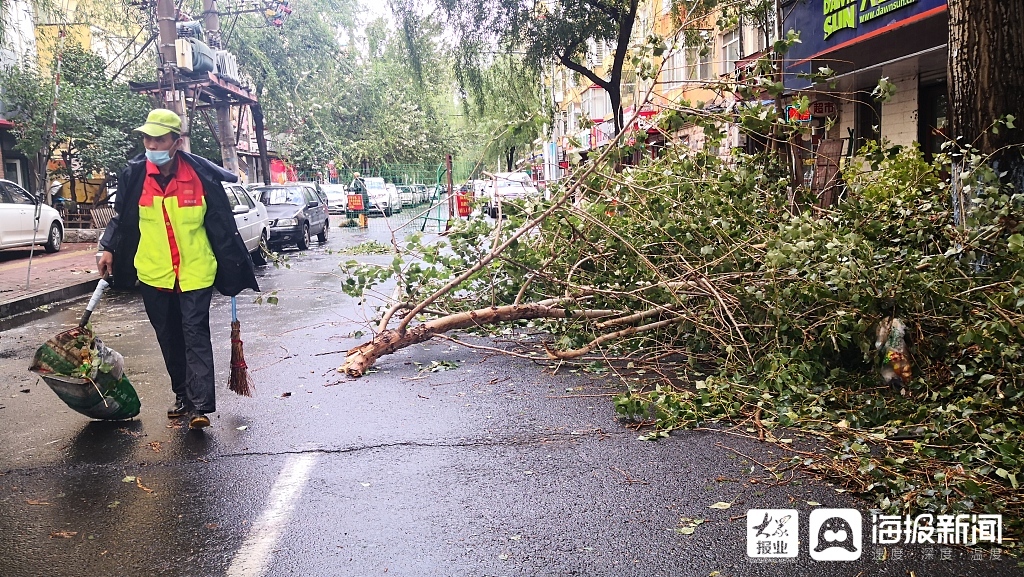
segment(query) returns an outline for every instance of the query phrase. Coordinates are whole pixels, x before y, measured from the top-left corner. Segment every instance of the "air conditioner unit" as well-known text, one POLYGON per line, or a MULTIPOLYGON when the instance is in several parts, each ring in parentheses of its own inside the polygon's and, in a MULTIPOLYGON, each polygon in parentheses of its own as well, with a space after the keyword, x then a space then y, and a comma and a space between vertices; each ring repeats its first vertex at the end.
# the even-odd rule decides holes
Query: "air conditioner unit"
POLYGON ((237 60, 236 56, 225 50, 217 50, 215 55, 216 65, 216 72, 222 79, 236 83, 239 83, 239 74, 237 60))

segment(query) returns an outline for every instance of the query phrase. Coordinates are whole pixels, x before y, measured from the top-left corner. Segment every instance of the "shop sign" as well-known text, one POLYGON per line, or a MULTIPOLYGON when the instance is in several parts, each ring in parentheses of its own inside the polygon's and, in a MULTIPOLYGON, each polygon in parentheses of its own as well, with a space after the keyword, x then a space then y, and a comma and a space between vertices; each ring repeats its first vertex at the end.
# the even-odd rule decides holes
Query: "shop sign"
POLYGON ((801 122, 809 122, 811 119, 811 111, 808 107, 808 110, 801 112, 799 107, 791 105, 786 107, 787 117, 790 121, 801 122))
POLYGON ((809 110, 812 117, 817 118, 829 118, 837 116, 838 112, 837 105, 833 102, 820 100, 811 102, 809 106, 809 110))
POLYGON ((858 26, 916 4, 920 0, 824 0, 823 5, 824 22, 823 26, 824 34, 824 39, 828 40, 834 33, 847 29, 857 30, 858 26))

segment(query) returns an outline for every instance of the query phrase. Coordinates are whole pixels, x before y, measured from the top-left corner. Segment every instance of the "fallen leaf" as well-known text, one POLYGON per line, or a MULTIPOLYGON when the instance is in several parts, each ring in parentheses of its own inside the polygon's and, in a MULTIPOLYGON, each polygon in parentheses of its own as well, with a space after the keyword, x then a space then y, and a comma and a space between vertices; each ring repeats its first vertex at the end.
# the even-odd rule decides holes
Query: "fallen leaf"
POLYGON ((285 392, 281 394, 279 398, 287 398, 291 396, 293 394, 290 392, 285 392))
POLYGON ((732 504, 727 502, 716 502, 716 503, 710 506, 709 508, 714 509, 724 510, 730 508, 732 504))
POLYGON ((62 538, 69 539, 73 537, 79 533, 76 531, 54 531, 49 534, 50 538, 62 538))
POLYGON ((141 477, 136 477, 136 483, 137 487, 148 493, 152 493, 155 491, 143 485, 141 481, 141 477))
POLYGON ((122 482, 128 483, 132 483, 136 481, 136 477, 134 476, 125 476, 122 480, 122 482))
POLYGON ((236 428, 236 430, 242 431, 247 430, 248 426, 244 425, 236 428))
POLYGON ((370 487, 371 485, 370 483, 366 482, 361 482, 360 485, 362 485, 364 487, 370 487))
POLYGON ((120 501, 116 500, 107 506, 107 508, 112 509, 117 507, 120 505, 120 501))
POLYGON ((806 501, 807 505, 812 506, 818 506, 822 505, 818 502, 814 501, 806 501))
POLYGON ((157 441, 149 442, 149 446, 154 452, 159 453, 161 450, 161 442, 157 441))
POLYGON ((22 393, 30 393, 30 389, 23 389, 19 391, 22 393))
POLYGON ((40 500, 38 500, 30 499, 25 502, 30 505, 52 505, 52 503, 40 500))

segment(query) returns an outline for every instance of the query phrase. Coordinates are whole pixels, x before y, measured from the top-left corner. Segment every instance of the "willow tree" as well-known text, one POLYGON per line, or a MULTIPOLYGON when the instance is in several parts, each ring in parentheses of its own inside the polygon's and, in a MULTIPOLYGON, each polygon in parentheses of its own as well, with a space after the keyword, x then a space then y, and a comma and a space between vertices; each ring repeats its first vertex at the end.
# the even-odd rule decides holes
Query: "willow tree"
MULTIPOLYGON (((464 89, 482 97, 483 66, 492 60, 495 45, 503 53, 520 55, 537 70, 553 63, 569 69, 605 90, 609 97, 617 133, 622 127, 622 87, 625 67, 637 16, 639 0, 559 0, 551 2, 524 3, 519 0, 435 0, 458 37, 456 73, 464 89), (587 59, 595 45, 610 47, 611 65, 587 59)), ((395 4, 408 5, 415 0, 398 0, 395 4)))

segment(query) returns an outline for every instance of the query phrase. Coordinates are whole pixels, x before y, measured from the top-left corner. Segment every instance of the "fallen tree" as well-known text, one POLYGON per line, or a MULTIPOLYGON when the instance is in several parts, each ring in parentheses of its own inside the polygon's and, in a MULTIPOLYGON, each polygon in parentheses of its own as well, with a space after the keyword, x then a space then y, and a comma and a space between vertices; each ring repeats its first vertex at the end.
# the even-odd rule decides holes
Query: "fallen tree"
POLYGON ((761 432, 795 426, 837 436, 838 459, 820 462, 821 470, 871 496, 886 511, 901 511, 926 503, 937 510, 1024 512, 1024 501, 1017 491, 1024 457, 1016 440, 1024 429, 1020 403, 1024 393, 1024 194, 1002 184, 983 156, 965 156, 976 167, 969 177, 976 196, 960 225, 954 222, 944 164, 930 165, 913 149, 866 149, 863 164, 846 168, 847 196, 834 209, 790 213, 785 172, 772 156, 742 156, 730 164, 703 153, 673 154, 643 166, 618 169, 613 162, 597 163, 550 202, 516 206, 506 220, 462 220, 438 243, 411 235, 389 268, 351 263, 345 290, 357 296, 385 281, 397 282, 395 297, 384 309, 374 339, 351 350, 341 370, 355 378, 382 356, 451 330, 530 321, 551 336, 534 358, 561 361, 592 355, 621 358, 649 371, 615 401, 621 416, 654 426, 654 435, 719 419, 754 421, 761 432), (875 349, 876 327, 898 317, 906 328, 910 376, 895 387, 880 384, 877 369, 885 354, 875 349), (881 458, 869 454, 870 442, 882 444, 881 458))

